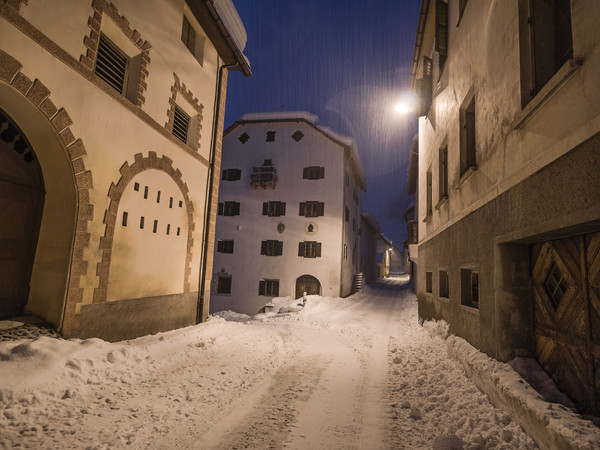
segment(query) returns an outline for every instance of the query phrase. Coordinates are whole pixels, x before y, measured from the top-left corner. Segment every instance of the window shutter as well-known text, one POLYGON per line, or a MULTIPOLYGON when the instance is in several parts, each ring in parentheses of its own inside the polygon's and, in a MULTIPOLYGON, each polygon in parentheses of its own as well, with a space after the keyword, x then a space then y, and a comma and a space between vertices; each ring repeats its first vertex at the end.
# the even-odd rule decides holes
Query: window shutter
POLYGON ((320 178, 324 178, 324 169, 325 169, 324 167, 320 167, 319 170, 319 176, 320 178))
POLYGON ((240 204, 239 202, 235 202, 234 205, 234 214, 232 215, 239 215, 240 213, 240 204))
POLYGON ((423 60, 423 77, 416 81, 416 86, 418 101, 418 107, 416 113, 417 117, 426 116, 431 106, 433 85, 432 78, 432 59, 424 55, 423 60))
POLYGON ((304 169, 303 167, 303 179, 308 179, 309 175, 309 167, 305 167, 304 169))
POLYGON ((298 255, 299 256, 305 256, 305 243, 303 242, 299 242, 298 255))
POLYGON ((266 281, 262 280, 259 283, 259 290, 258 295, 265 295, 266 289, 266 281))
POLYGON ((299 213, 300 216, 305 216, 305 202, 301 202, 300 204, 299 213))
POLYGON ((128 70, 129 62, 129 58, 101 32, 99 39, 96 62, 94 72, 119 93, 124 94, 126 89, 125 82, 128 70))
POLYGON ((227 170, 224 169, 222 172, 222 180, 227 180, 227 170))
POLYGON ((315 243, 315 257, 321 257, 321 243, 315 243))
POLYGON ((280 205, 280 215, 285 216, 286 212, 286 203, 284 202, 283 201, 280 205))
POLYGON ((224 245, 223 241, 218 241, 217 246, 217 251, 219 252, 223 252, 223 247, 224 249, 223 243, 224 245))
POLYGON ((282 241, 278 241, 277 244, 277 249, 276 254, 278 255, 282 255, 283 249, 283 243, 282 241))
POLYGON ((439 55, 439 64, 440 72, 442 71, 448 54, 448 3, 442 0, 437 0, 436 5, 436 38, 435 49, 439 55))
POLYGON ((278 297, 279 295, 279 281, 274 281, 273 284, 273 295, 274 297, 278 297))
POLYGON ((324 202, 319 202, 318 205, 318 216, 324 216, 324 202))
POLYGON ((268 215, 268 202, 263 202, 263 206, 262 215, 268 215))
POLYGON ((219 202, 218 207, 218 215, 223 215, 224 208, 224 204, 223 202, 219 202))
POLYGON ((241 178, 241 169, 235 169, 235 171, 236 175, 235 180, 240 180, 241 178))
POLYGON ((266 255, 267 253, 267 241, 262 241, 261 244, 261 255, 266 255))

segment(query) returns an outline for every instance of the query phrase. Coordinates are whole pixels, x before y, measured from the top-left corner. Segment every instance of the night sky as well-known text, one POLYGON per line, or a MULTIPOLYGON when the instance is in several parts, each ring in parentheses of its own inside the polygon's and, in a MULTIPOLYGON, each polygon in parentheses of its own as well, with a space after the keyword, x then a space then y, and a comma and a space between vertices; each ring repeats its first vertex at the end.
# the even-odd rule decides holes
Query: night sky
POLYGON ((248 41, 244 52, 251 62, 253 78, 245 78, 240 72, 230 72, 226 108, 226 128, 246 112, 307 111, 319 116, 319 123, 356 140, 367 179, 367 192, 363 193, 361 209, 372 213, 380 225, 384 235, 400 246, 406 235, 404 213, 414 197, 406 195, 406 177, 410 142, 417 129, 417 121, 413 113, 401 115, 393 108, 407 89, 421 0, 233 0, 247 31, 248 41))

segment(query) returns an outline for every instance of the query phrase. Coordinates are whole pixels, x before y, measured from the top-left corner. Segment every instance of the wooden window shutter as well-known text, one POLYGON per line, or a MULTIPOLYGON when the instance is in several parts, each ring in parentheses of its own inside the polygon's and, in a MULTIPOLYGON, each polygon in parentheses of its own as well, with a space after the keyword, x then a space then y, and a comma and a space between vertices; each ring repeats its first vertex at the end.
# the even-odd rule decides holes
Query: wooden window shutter
POLYGON ((267 241, 262 241, 261 244, 261 255, 266 255, 267 253, 267 241))
POLYGON ((432 59, 426 56, 423 56, 423 77, 416 81, 416 86, 418 101, 418 105, 416 113, 417 117, 426 116, 431 106, 432 100, 433 83, 432 76, 432 59))
POLYGON ((286 204, 287 203, 284 202, 280 203, 279 214, 280 215, 284 216, 286 213, 286 204))
POLYGON ((240 204, 239 202, 235 202, 234 205, 234 214, 232 215, 239 215, 240 213, 240 204))
POLYGON ((224 208, 224 204, 223 202, 219 202, 218 207, 218 215, 223 215, 224 208))
POLYGON ((262 215, 268 215, 268 202, 263 202, 263 206, 262 215))
POLYGON ((446 57, 448 54, 448 3, 442 0, 436 0, 436 36, 435 49, 441 56, 446 57))
POLYGON ((305 167, 304 169, 303 167, 303 179, 308 179, 309 177, 309 167, 305 167))
POLYGON ((315 243, 315 257, 321 257, 321 243, 315 243))
POLYGON ((277 248, 276 255, 282 255, 283 249, 283 243, 282 241, 278 241, 277 244, 277 248))
POLYGON ((305 216, 305 202, 301 202, 300 204, 299 211, 299 215, 301 216, 305 216))
POLYGON ((298 252, 298 256, 305 256, 305 243, 303 242, 299 242, 298 252))
POLYGON ((319 176, 320 178, 324 178, 324 173, 325 169, 324 167, 320 167, 319 170, 319 176))
POLYGON ((279 281, 274 281, 273 284, 273 295, 274 297, 278 297, 279 295, 279 281))
POLYGON ((320 216, 324 216, 324 202, 319 202, 318 205, 318 211, 317 215, 320 216))
POLYGON ((224 242, 222 241, 218 241, 217 248, 218 252, 223 252, 224 244, 224 242))
POLYGON ((262 280, 259 283, 259 290, 258 295, 265 295, 266 289, 266 281, 262 280))
POLYGON ((222 172, 222 180, 226 180, 227 178, 227 170, 224 169, 222 172))

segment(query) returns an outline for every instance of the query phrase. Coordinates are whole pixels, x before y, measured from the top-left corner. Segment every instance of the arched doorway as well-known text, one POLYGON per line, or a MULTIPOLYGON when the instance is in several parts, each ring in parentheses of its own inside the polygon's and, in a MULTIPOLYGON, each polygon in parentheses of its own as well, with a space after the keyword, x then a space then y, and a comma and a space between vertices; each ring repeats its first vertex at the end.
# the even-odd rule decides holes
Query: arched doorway
POLYGON ((317 278, 310 275, 303 275, 298 277, 296 281, 296 294, 295 298, 299 298, 303 296, 304 292, 308 295, 320 295, 321 289, 320 283, 317 278))
POLYGON ((21 315, 28 299, 31 276, 42 216, 45 195, 44 182, 40 166, 32 147, 24 134, 4 111, 0 110, 0 319, 21 315))

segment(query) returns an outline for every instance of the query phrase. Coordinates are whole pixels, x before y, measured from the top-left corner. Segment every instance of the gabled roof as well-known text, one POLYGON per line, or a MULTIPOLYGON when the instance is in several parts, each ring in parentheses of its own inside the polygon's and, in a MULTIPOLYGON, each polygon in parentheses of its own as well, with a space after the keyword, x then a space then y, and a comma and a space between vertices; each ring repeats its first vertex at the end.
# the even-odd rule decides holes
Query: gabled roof
POLYGON ((311 126, 318 132, 345 149, 346 155, 356 176, 358 183, 363 191, 366 191, 366 179, 354 139, 340 134, 325 126, 317 125, 318 120, 318 116, 304 111, 299 111, 291 112, 282 112, 250 113, 244 115, 227 128, 224 132, 224 137, 239 126, 250 123, 267 123, 290 122, 304 122, 311 126))

